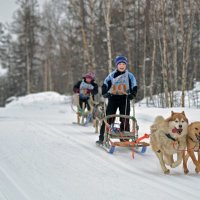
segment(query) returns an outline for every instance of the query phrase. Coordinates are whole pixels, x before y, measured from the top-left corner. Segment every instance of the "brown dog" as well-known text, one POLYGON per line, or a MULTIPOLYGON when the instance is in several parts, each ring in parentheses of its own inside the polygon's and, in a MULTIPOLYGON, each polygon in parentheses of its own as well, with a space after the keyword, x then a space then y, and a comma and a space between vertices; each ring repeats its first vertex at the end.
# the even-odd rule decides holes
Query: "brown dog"
POLYGON ((161 116, 156 117, 156 118, 151 128, 150 142, 152 149, 155 153, 159 160, 162 169, 165 174, 171 173, 170 172, 170 170, 165 166, 167 165, 172 166, 170 167, 174 168, 181 164, 183 157, 183 150, 186 149, 186 137, 188 129, 188 120, 184 112, 179 113, 171 111, 171 115, 169 118, 165 119, 161 116), (177 155, 177 160, 175 161, 174 162, 173 155, 177 155))
POLYGON ((184 152, 183 160, 183 164, 184 172, 186 175, 189 171, 187 167, 187 161, 190 156, 193 162, 196 167, 195 169, 196 173, 199 173, 200 171, 200 122, 194 122, 190 124, 188 128, 188 134, 186 139, 187 145, 187 150, 186 155, 184 152), (198 161, 195 156, 195 152, 198 152, 198 161))

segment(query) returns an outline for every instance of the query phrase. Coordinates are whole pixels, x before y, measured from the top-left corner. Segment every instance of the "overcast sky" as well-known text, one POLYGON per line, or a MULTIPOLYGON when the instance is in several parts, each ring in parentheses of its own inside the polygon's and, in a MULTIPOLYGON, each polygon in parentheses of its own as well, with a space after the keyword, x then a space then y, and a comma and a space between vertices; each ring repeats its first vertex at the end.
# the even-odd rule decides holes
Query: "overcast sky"
MULTIPOLYGON (((12 17, 13 13, 18 7, 17 3, 16 5, 16 0, 0 0, 0 22, 6 23, 6 22, 10 23, 12 21, 12 17)), ((40 8, 41 8, 44 2, 49 0, 38 0, 40 8)))
MULTIPOLYGON (((0 22, 4 23, 8 22, 8 23, 12 22, 12 19, 13 13, 18 7, 17 3, 16 5, 16 0, 0 0, 0 22)), ((6 70, 2 69, 1 64, 0 62, 0 76, 4 75, 6 72, 6 70)), ((41 8, 44 2, 48 1, 50 0, 38 0, 40 8, 41 8)))

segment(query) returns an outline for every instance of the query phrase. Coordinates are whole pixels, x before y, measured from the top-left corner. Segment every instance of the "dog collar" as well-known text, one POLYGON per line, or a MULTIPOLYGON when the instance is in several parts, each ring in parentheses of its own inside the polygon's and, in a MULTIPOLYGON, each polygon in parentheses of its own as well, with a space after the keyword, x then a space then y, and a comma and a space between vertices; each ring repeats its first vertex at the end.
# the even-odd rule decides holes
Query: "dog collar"
POLYGON ((172 137, 169 133, 164 134, 170 139, 174 141, 176 141, 176 139, 172 137))

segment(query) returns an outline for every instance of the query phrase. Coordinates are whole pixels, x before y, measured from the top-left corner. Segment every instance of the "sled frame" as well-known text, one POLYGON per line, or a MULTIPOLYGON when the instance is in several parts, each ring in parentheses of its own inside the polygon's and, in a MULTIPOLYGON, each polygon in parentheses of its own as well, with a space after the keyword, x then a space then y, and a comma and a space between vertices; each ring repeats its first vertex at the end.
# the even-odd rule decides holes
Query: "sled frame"
MULTIPOLYGON (((74 94, 72 98, 72 104, 71 106, 73 111, 76 113, 77 117, 77 124, 85 126, 89 123, 92 119, 91 111, 88 111, 87 112, 86 107, 85 103, 82 104, 82 108, 80 107, 79 100, 79 96, 78 94, 74 94), (73 106, 76 106, 76 109, 73 108, 73 106)), ((90 101, 89 99, 89 104, 91 104, 90 101)))
POLYGON ((135 150, 138 151, 138 148, 142 148, 141 152, 143 153, 146 151, 146 147, 150 145, 149 144, 143 141, 141 141, 145 139, 150 137, 149 136, 148 134, 144 134, 143 136, 139 137, 138 133, 139 127, 137 123, 137 121, 135 117, 131 116, 116 114, 112 114, 114 115, 109 115, 104 118, 105 126, 104 138, 103 145, 108 149, 110 153, 113 153, 116 146, 121 147, 131 147, 132 149, 132 156, 134 159, 134 152, 135 150), (111 126, 108 122, 108 120, 111 118, 115 118, 113 119, 120 118, 128 119, 130 124, 131 130, 129 131, 125 131, 113 132, 111 126), (119 139, 121 141, 115 141, 115 139, 119 139), (131 125, 132 123, 132 127, 131 125))

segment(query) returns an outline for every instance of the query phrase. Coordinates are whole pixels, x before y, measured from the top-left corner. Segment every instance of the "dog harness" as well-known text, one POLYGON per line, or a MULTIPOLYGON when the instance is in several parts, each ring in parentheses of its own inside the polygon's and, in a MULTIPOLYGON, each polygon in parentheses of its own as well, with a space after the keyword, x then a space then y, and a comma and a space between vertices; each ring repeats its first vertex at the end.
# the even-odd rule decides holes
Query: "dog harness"
POLYGON ((172 137, 169 133, 165 133, 166 136, 170 139, 174 141, 176 141, 176 139, 172 137))

